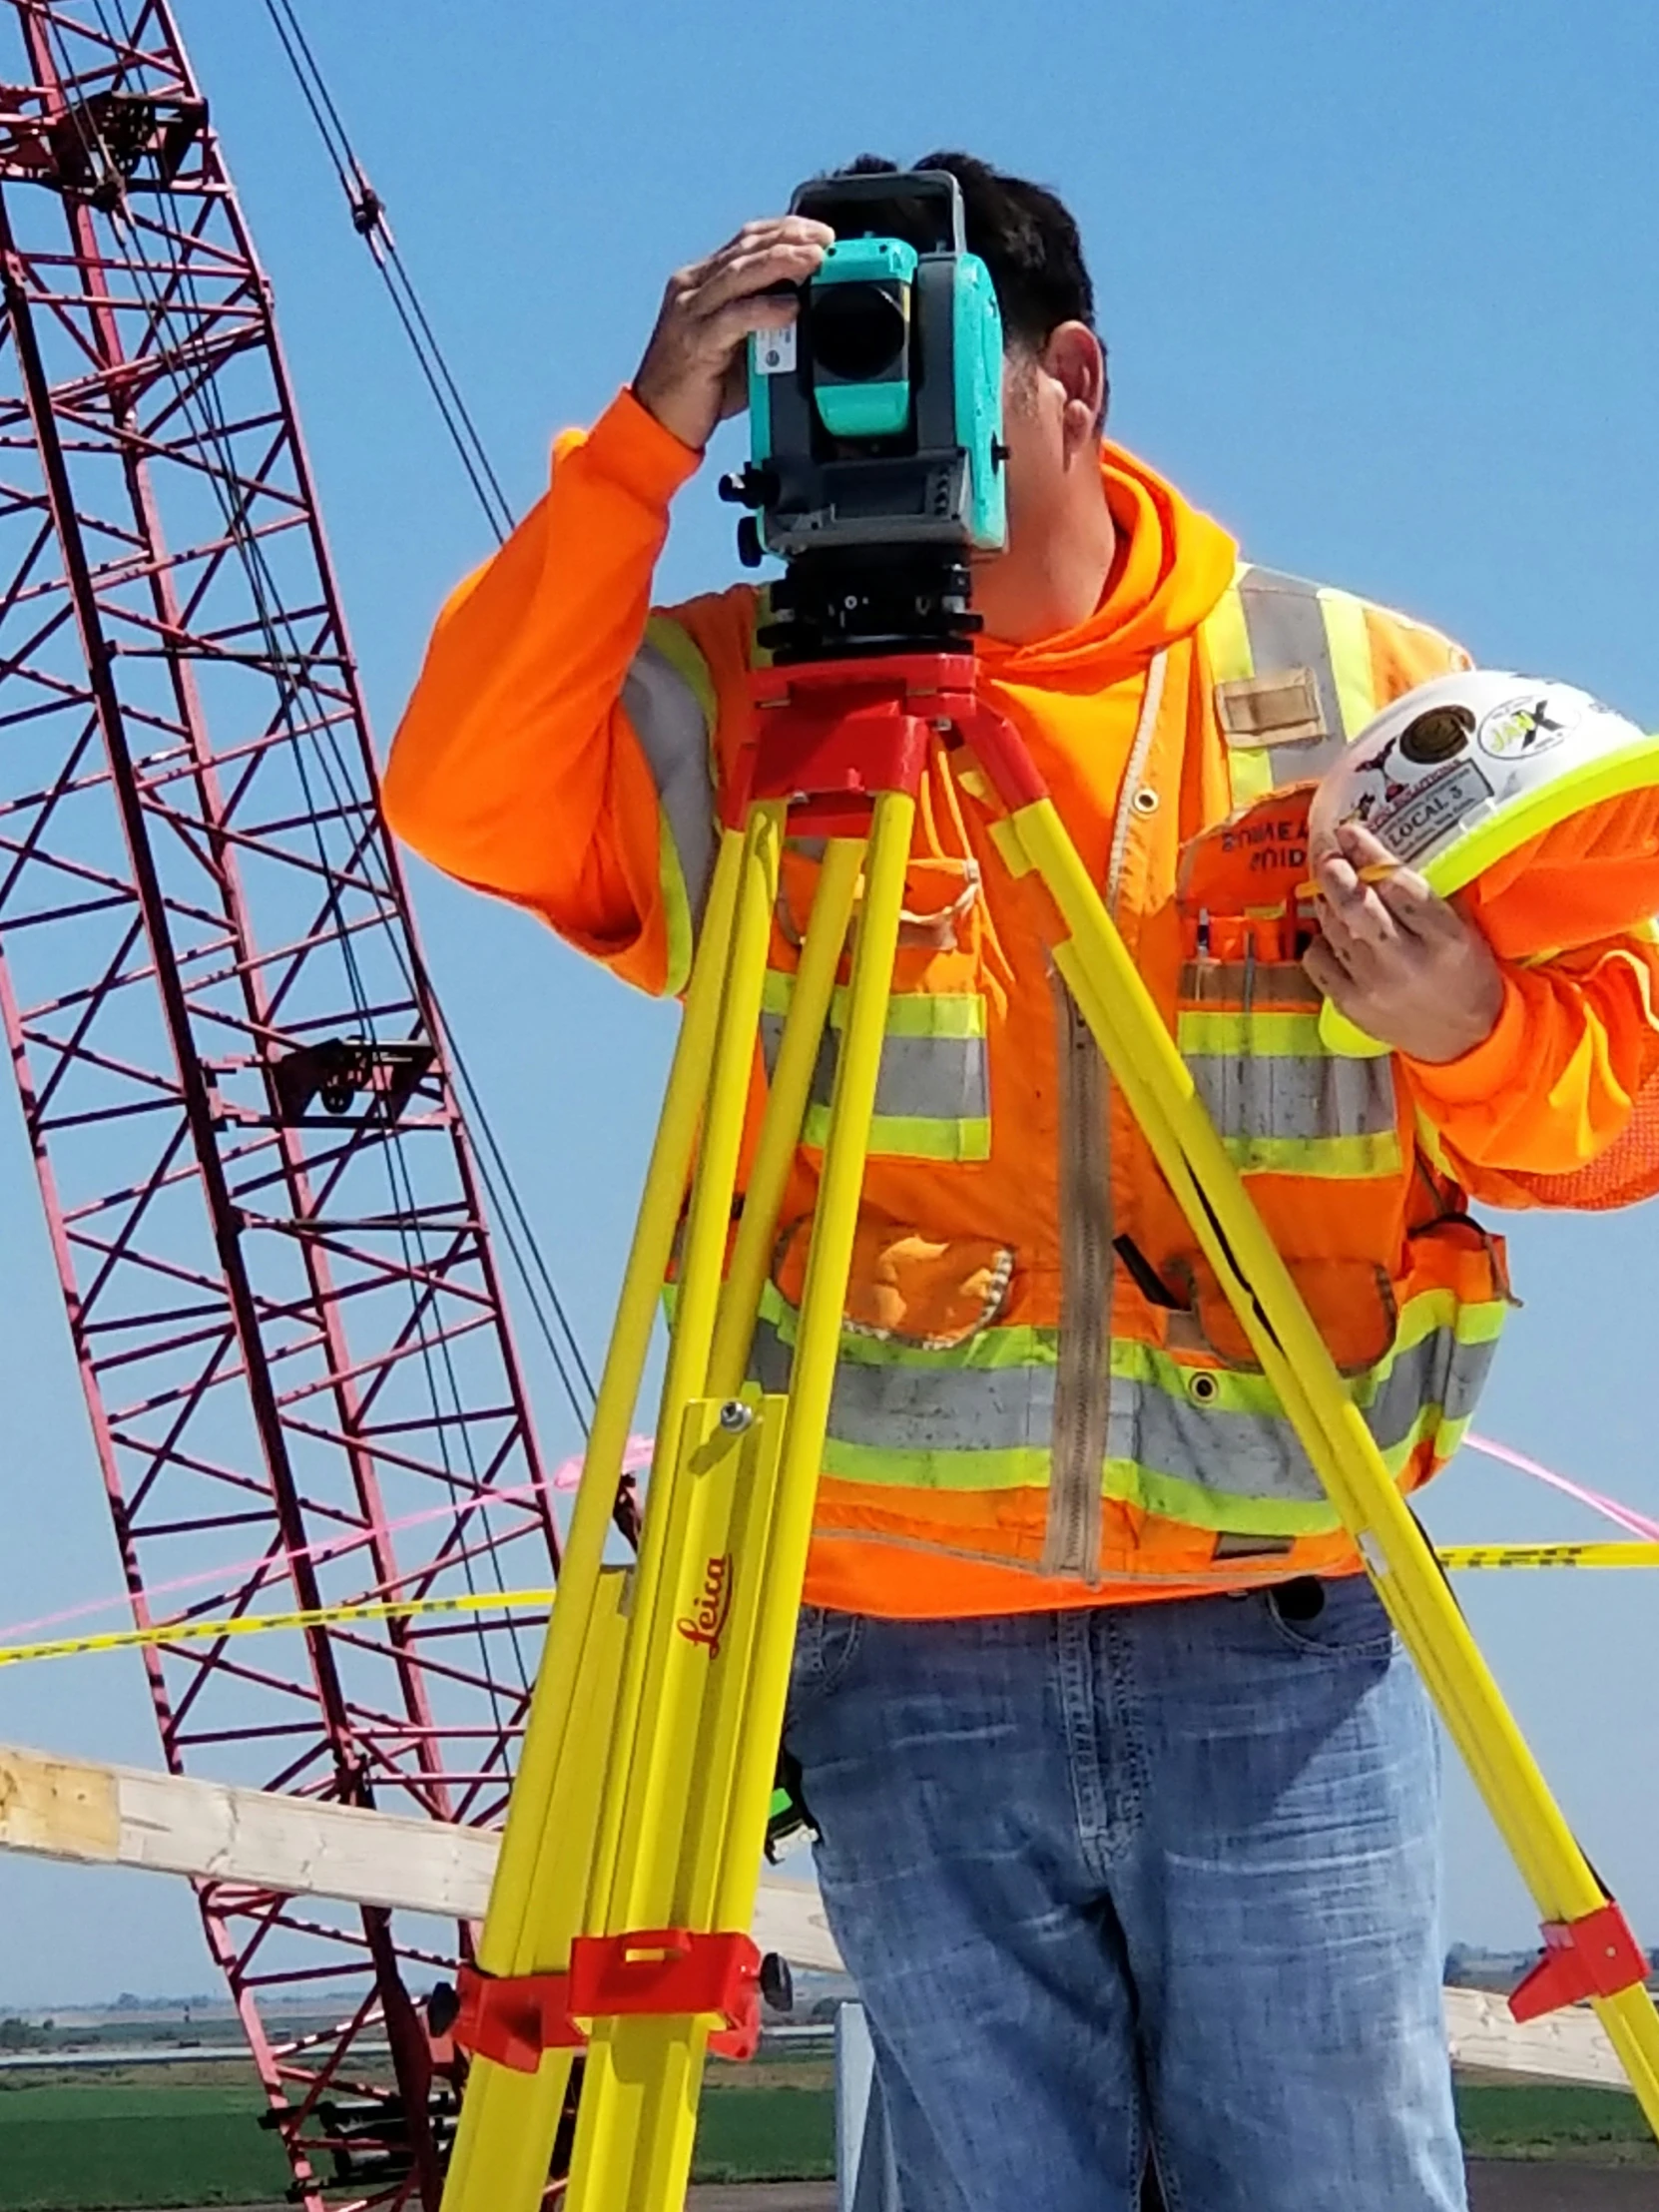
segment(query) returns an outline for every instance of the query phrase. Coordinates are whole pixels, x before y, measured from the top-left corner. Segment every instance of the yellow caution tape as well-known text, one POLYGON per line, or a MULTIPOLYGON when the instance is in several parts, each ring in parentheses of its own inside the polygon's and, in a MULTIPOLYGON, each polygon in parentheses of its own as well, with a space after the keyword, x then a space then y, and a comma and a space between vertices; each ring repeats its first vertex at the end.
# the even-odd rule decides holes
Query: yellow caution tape
POLYGON ((528 1610, 548 1611, 556 1594, 551 1588, 487 1593, 468 1593, 401 1600, 369 1601, 282 1613, 178 1621, 87 1636, 0 1647, 0 1667, 24 1662, 131 1648, 150 1648, 283 1630, 304 1630, 347 1623, 404 1619, 422 1615, 528 1610))
POLYGON ((1450 1572, 1468 1569, 1581 1567, 1622 1569, 1659 1567, 1659 1543, 1608 1541, 1447 1546, 1437 1553, 1442 1563, 1450 1572))
MULTIPOLYGON (((33 1661, 135 1648, 153 1648, 257 1634, 433 1615, 549 1610, 555 1594, 552 1588, 532 1588, 505 1592, 469 1593, 404 1600, 372 1601, 280 1613, 183 1621, 0 1648, 0 1667, 33 1661)), ((1576 1568, 1631 1569, 1659 1567, 1659 1542, 1551 1542, 1447 1546, 1436 1554, 1445 1568, 1453 1572, 1499 1568, 1576 1568)))

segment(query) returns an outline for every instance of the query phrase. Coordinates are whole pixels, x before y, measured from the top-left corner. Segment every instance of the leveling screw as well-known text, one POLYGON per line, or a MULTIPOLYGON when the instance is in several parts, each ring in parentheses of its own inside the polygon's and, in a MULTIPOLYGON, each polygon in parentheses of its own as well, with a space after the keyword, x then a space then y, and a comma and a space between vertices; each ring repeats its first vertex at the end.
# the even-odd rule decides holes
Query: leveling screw
POLYGON ((733 1399, 725 1402, 721 1407, 718 1418, 721 1428, 729 1433, 739 1433, 752 1426, 755 1418, 754 1410, 743 1402, 733 1399))

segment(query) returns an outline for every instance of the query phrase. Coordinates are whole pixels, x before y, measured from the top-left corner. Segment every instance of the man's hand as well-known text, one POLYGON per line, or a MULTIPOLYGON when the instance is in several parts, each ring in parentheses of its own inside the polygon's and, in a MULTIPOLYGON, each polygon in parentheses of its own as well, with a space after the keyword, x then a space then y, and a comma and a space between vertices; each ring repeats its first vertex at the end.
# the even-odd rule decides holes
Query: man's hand
POLYGON ((794 297, 779 295, 783 288, 802 284, 816 273, 835 235, 829 227, 797 215, 751 223, 713 256, 676 273, 668 283, 658 321, 633 384, 634 395, 667 429, 689 447, 701 451, 721 419, 742 410, 745 397, 745 342, 752 332, 793 323, 798 309, 794 297))
POLYGON ((1482 934, 1429 888, 1421 876, 1396 862, 1376 836, 1356 822, 1339 826, 1336 846, 1314 854, 1314 875, 1322 898, 1321 933, 1304 958, 1305 971, 1339 1010, 1367 1034, 1425 1064, 1450 1062, 1484 1042, 1496 1024, 1503 1002, 1503 979, 1495 957, 1482 934), (1388 872, 1372 881, 1361 874, 1385 868, 1388 872))

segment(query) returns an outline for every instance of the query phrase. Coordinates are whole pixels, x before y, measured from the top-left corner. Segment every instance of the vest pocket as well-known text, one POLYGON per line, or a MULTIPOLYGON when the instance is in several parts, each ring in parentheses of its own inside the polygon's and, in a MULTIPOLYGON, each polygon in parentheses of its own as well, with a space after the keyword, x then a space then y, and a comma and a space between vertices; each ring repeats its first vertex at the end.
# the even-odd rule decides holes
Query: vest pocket
MULTIPOLYGON (((987 1239, 937 1239, 876 1215, 865 1215, 857 1227, 825 1450, 826 1473, 866 1487, 981 1496, 1043 1486, 1053 1403, 1054 1332, 1003 1322, 1013 1288, 1015 1254, 987 1239)), ((810 1248, 811 1224, 803 1219, 781 1237, 756 1337, 751 1376, 768 1391, 788 1388, 810 1248)))
MULTIPOLYGON (((1317 1474, 1206 1261, 1178 1255, 1164 1260, 1157 1272, 1187 1303, 1165 1316, 1164 1346, 1127 1348, 1129 1387, 1115 1391, 1114 1410, 1132 1432, 1121 1447, 1134 1465, 1137 1502, 1176 1518, 1225 1531, 1288 1536, 1323 1534, 1338 1525, 1317 1474)), ((1396 1274, 1366 1260, 1286 1262, 1391 1473, 1410 1489, 1453 1453, 1468 1425, 1510 1302, 1502 1243, 1464 1216, 1450 1216, 1410 1233, 1396 1274)))

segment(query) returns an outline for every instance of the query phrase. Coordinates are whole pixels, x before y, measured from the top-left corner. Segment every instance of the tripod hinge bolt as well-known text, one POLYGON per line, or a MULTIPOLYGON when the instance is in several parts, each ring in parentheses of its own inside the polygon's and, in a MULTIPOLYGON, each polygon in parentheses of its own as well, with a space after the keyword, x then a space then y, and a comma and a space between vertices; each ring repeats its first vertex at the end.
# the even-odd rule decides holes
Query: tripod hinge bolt
POLYGON ((720 1427, 728 1433, 740 1433, 753 1426, 755 1415, 753 1408, 737 1399, 729 1399, 721 1406, 718 1418, 720 1427))

